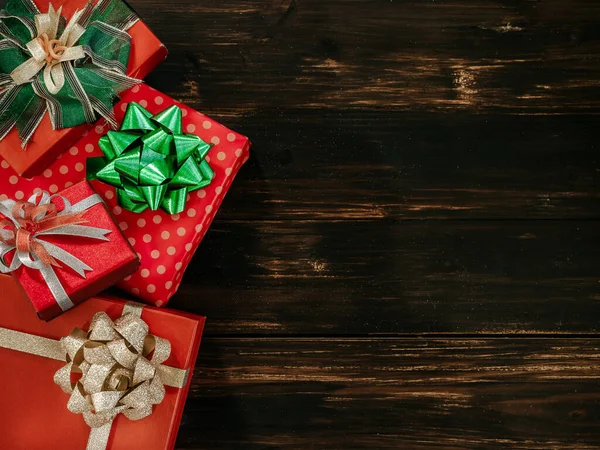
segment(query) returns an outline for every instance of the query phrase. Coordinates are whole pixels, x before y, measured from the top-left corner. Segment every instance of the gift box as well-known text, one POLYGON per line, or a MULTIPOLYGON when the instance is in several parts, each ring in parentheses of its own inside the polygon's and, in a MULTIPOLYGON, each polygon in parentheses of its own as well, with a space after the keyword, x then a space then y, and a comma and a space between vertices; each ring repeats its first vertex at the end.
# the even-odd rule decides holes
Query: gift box
POLYGON ((35 194, 27 201, 14 202, 4 201, 0 205, 0 217, 4 219, 0 247, 3 262, 0 266, 3 272, 10 273, 19 283, 40 318, 44 320, 50 320, 79 303, 108 288, 138 269, 139 259, 108 212, 106 206, 87 181, 82 181, 51 197, 46 193, 35 194))
MULTIPOLYGON (((0 156, 10 164, 20 176, 30 177, 40 173, 93 126, 87 124, 54 130, 49 113, 46 112, 24 148, 22 148, 22 140, 15 126, 0 142, 0 156)), ((126 66, 126 74, 131 77, 142 79, 167 57, 167 49, 140 19, 128 29, 129 23, 124 27, 131 38, 129 56, 126 66)), ((71 18, 77 9, 81 10, 85 8, 89 0, 35 0, 35 5, 43 12, 47 12, 51 3, 55 9, 62 7, 62 17, 71 18)), ((21 2, 26 4, 32 0, 8 0, 12 3, 21 2)), ((115 0, 103 0, 103 4, 107 5, 115 0)), ((0 80, 0 89, 2 84, 0 80)))
MULTIPOLYGON (((130 277, 125 278, 118 286, 139 298, 157 306, 164 306, 180 286, 183 274, 214 217, 236 174, 249 157, 250 141, 245 137, 232 131, 210 118, 141 83, 123 94, 121 100, 114 108, 117 120, 121 124, 130 103, 136 102, 154 115, 166 110, 174 104, 181 108, 183 132, 198 136, 211 146, 205 158, 214 174, 208 186, 188 193, 183 213, 170 214, 161 209, 156 211, 147 209, 141 213, 135 213, 120 207, 115 188, 99 180, 92 181, 92 185, 105 200, 117 222, 141 259, 140 269, 130 277)), ((100 122, 96 127, 66 152, 49 168, 40 175, 28 180, 18 178, 5 162, 0 164, 0 191, 18 199, 41 189, 53 193, 85 177, 86 158, 103 156, 98 144, 108 131, 107 127, 100 122)))
MULTIPOLYGON (((0 396, 2 404, 11 406, 0 410, 0 448, 14 450, 85 449, 90 435, 90 428, 80 414, 71 413, 68 409, 69 397, 52 379, 66 363, 59 351, 54 360, 42 355, 48 352, 54 341, 70 335, 76 326, 87 332, 91 327, 91 319, 99 312, 104 312, 116 323, 129 306, 115 298, 93 298, 49 323, 39 322, 31 312, 31 307, 21 293, 16 283, 10 277, 0 276, 0 345, 0 396), (18 351, 2 347, 15 347, 18 343, 7 329, 43 338, 39 351, 31 355, 26 345, 18 351)), ((188 314, 146 306, 141 311, 141 318, 147 325, 150 334, 170 341, 171 353, 164 365, 189 372, 182 380, 181 388, 166 386, 163 400, 152 407, 151 415, 139 420, 130 420, 123 414, 118 415, 111 426, 107 450, 166 450, 174 448, 187 394, 189 389, 204 324, 204 318, 188 314)))

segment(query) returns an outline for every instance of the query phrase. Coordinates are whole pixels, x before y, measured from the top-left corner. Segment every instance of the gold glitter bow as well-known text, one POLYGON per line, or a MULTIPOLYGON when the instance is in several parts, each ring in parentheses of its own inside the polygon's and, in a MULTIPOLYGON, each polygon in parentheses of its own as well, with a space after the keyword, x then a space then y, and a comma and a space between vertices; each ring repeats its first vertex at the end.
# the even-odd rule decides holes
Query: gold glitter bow
POLYGON ((113 322, 106 313, 100 312, 95 315, 87 332, 77 328, 68 336, 58 341, 0 328, 0 346, 68 362, 65 366, 56 372, 54 380, 65 392, 71 395, 67 407, 71 412, 82 415, 87 424, 92 428, 86 450, 106 450, 113 421, 121 413, 131 420, 140 420, 152 414, 153 406, 161 403, 165 395, 165 386, 183 388, 187 381, 188 371, 163 365, 171 354, 171 343, 167 340, 150 334, 148 326, 141 318, 142 304, 127 303, 120 318, 113 322))

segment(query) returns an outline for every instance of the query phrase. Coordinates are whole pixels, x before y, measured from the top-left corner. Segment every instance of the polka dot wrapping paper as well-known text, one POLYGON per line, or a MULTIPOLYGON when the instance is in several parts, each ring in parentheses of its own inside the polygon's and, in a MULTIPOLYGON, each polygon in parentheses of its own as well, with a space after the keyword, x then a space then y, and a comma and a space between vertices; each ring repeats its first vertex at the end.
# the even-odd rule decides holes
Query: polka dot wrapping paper
MULTIPOLYGON (((117 120, 121 124, 129 102, 137 102, 154 115, 173 105, 182 108, 184 132, 197 135, 207 142, 214 144, 206 158, 215 174, 210 185, 202 189, 189 193, 184 213, 171 215, 161 210, 136 213, 125 210, 118 205, 114 188, 97 180, 92 181, 92 185, 104 199, 119 226, 139 256, 141 264, 139 270, 119 283, 119 287, 139 298, 156 306, 164 306, 177 291, 184 273, 215 215, 236 174, 249 157, 250 142, 247 138, 226 128, 217 122, 142 83, 123 94, 114 109, 117 120)), ((20 178, 5 161, 0 162, 0 200, 10 198, 21 200, 40 190, 44 190, 55 193, 84 179, 86 175, 86 158, 103 155, 98 146, 98 141, 109 129, 101 120, 96 126, 41 174, 31 179, 20 178)))

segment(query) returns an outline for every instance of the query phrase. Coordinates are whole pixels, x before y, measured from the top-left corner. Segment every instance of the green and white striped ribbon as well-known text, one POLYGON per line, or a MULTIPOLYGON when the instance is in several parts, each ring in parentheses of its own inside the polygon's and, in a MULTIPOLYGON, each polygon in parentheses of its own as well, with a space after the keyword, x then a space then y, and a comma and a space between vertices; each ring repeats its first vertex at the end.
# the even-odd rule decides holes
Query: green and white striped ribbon
POLYGON ((111 109, 117 95, 141 81, 126 75, 132 38, 126 31, 139 20, 133 11, 121 0, 90 0, 86 7, 70 20, 60 17, 56 30, 56 19, 61 10, 55 12, 50 4, 48 13, 42 14, 33 0, 8 0, 0 14, 0 141, 16 126, 24 149, 45 114, 49 114, 53 129, 69 128, 86 123, 93 123, 103 116, 111 125, 117 126, 111 109), (82 53, 83 57, 71 60, 54 59, 51 63, 39 58, 39 52, 50 51, 42 45, 43 24, 48 24, 48 20, 53 20, 56 42, 69 48, 63 54, 77 47, 75 54, 82 53), (19 78, 16 74, 22 74, 29 63, 39 72, 30 77, 19 78), (73 40, 66 46, 70 32, 73 40), (56 83, 56 74, 61 75, 56 83), (31 48, 35 48, 36 54, 32 53, 31 48))

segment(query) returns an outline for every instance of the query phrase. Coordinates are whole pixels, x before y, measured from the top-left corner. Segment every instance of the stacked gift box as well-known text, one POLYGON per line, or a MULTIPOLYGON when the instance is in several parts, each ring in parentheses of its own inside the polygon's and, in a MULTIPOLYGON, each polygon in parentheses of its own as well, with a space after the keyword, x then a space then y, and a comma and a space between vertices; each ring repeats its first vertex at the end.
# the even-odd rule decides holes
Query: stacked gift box
POLYGON ((203 317, 162 309, 179 288, 183 275, 239 169, 249 157, 249 139, 142 83, 141 79, 168 55, 165 47, 128 5, 120 0, 8 0, 0 14, 0 247, 0 307, 0 365, 11 368, 0 393, 10 412, 1 410, 7 431, 0 434, 0 448, 22 449, 63 448, 84 449, 173 448, 204 324, 203 317), (149 306, 108 297, 104 290, 116 286, 149 306), (32 422, 40 429, 35 433, 23 433, 32 422))

